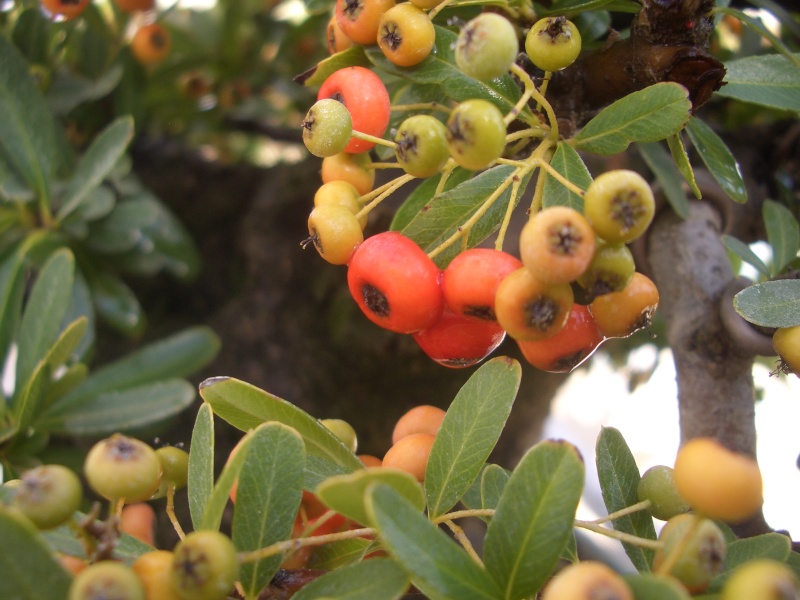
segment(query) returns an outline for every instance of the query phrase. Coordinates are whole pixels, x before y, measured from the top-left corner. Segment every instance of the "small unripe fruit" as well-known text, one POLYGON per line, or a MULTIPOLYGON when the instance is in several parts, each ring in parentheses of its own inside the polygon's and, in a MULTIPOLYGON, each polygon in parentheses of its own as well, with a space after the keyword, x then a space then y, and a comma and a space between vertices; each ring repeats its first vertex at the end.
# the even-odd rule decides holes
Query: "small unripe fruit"
POLYGON ((792 327, 778 328, 773 335, 772 341, 775 352, 780 356, 781 362, 781 369, 785 372, 794 372, 796 376, 800 377, 800 325, 792 327))
POLYGON ((115 434, 110 437, 95 444, 90 450, 84 463, 84 473, 91 488, 102 497, 111 500, 123 499, 128 503, 140 502, 150 498, 158 488, 161 476, 161 464, 154 450, 144 442, 119 434, 115 434))
POLYGON ((539 68, 545 71, 556 71, 566 68, 576 60, 581 51, 581 38, 576 26, 564 17, 548 17, 538 21, 527 34, 525 44, 526 52, 533 63, 539 68))
POLYGON ((515 60, 518 53, 518 42, 516 30, 508 19, 496 13, 484 12, 469 21, 460 31, 455 45, 455 60, 459 69, 467 75, 481 81, 487 82, 508 72, 515 60))
POLYGON ((435 37, 435 29, 428 15, 420 8, 409 2, 404 2, 394 6, 386 11, 380 19, 377 39, 379 47, 388 60, 394 64, 403 67, 410 67, 418 64, 430 55, 434 45, 435 37))
POLYGON ((341 419, 321 419, 320 423, 333 433, 351 452, 355 453, 358 445, 356 430, 348 423, 341 419))
POLYGON ((135 573, 128 567, 122 563, 109 560, 105 560, 88 566, 75 576, 69 589, 68 600, 146 600, 144 588, 135 573))
POLYGON ((176 490, 181 489, 187 485, 188 477, 188 469, 189 455, 185 450, 172 446, 166 446, 156 450, 162 469, 162 475, 161 482, 157 496, 160 497, 166 495, 166 488, 173 485, 176 490))
POLYGON ((171 576, 173 589, 182 600, 221 600, 231 593, 238 577, 239 567, 235 547, 230 539, 220 532, 211 530, 202 530, 189 533, 175 548, 171 576))
POLYGON ((755 559, 745 563, 737 568, 726 581, 722 589, 721 600, 800 600, 800 583, 794 572, 787 564, 769 559, 755 559))
POLYGON ((79 509, 83 494, 82 485, 77 475, 67 467, 54 464, 37 467, 25 472, 12 493, 12 504, 34 523, 37 528, 44 530, 55 528, 64 523, 79 509))
POLYGON ((642 235, 652 222, 655 212, 655 202, 653 193, 647 181, 638 173, 628 170, 612 170, 599 175, 587 188, 584 198, 584 214, 600 238, 610 243, 629 243, 642 235))
POLYGON ((603 563, 591 561, 583 561, 568 566, 559 571, 544 589, 540 600, 633 600, 633 593, 620 575, 603 563))
POLYGON ((642 476, 637 488, 637 493, 639 501, 651 500, 650 512, 656 518, 665 521, 675 516, 690 511, 690 506, 679 494, 674 481, 674 472, 672 468, 665 465, 656 465, 647 470, 642 476))
POLYGON ((676 551, 680 553, 668 573, 680 581, 692 593, 701 593, 707 589, 712 579, 722 571, 727 548, 723 533, 713 521, 695 514, 685 513, 669 519, 660 532, 659 539, 665 545, 656 551, 653 562, 653 571, 661 573, 666 563, 672 560, 672 556, 676 551))
POLYGON ((317 101, 309 110, 302 124, 302 135, 305 146, 313 155, 320 157, 332 156, 342 152, 349 142, 352 132, 352 119, 349 111, 341 102, 331 99, 323 99, 317 101))
POLYGON ((415 433, 403 437, 388 450, 383 459, 383 467, 400 469, 411 474, 419 481, 423 482, 428 459, 436 436, 426 433, 415 433))
POLYGON ((479 170, 487 167, 502 155, 505 146, 506 126, 501 112, 494 104, 482 99, 472 99, 462 102, 452 110, 447 122, 447 143, 451 156, 460 166, 470 170, 479 170))
POLYGON ((363 231, 359 221, 351 210, 339 204, 324 204, 315 207, 309 215, 308 224, 309 237, 304 244, 310 241, 324 260, 335 265, 346 265, 350 260, 356 249, 364 240, 363 231))
POLYGON ((395 134, 396 149, 395 154, 399 164, 405 172, 416 177, 423 178, 432 176, 442 168, 449 158, 449 153, 446 140, 446 129, 443 123, 431 115, 414 115, 403 121, 395 134))
POLYGON ((357 190, 360 195, 365 195, 373 189, 375 178, 375 170, 372 166, 372 161, 368 153, 350 154, 344 152, 323 158, 321 169, 321 176, 323 183, 329 183, 333 181, 342 180, 352 184, 357 190))

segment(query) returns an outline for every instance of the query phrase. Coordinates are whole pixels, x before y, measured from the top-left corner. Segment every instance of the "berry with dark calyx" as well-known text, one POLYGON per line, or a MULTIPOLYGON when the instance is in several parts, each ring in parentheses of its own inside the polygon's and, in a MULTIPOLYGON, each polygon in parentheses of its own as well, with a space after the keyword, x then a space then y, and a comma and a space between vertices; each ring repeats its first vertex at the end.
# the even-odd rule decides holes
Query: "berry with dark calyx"
POLYGON ((712 438, 693 438, 682 445, 678 452, 674 467, 674 478, 677 490, 695 512, 730 523, 739 523, 751 517, 758 512, 763 502, 763 486, 761 473, 755 458, 729 450, 712 438))
POLYGON ((416 65, 423 61, 432 51, 435 39, 435 29, 430 19, 424 11, 410 2, 403 2, 388 9, 381 17, 377 34, 377 41, 380 48, 386 58, 395 65, 402 67, 408 67, 416 65))
POLYGON ((155 0, 114 0, 114 4, 123 12, 147 11, 153 9, 155 5, 155 0))
POLYGON ((525 44, 526 52, 534 65, 545 71, 558 71, 571 65, 577 58, 581 50, 581 37, 577 28, 574 24, 562 16, 557 17, 547 17, 537 21, 527 34, 525 44))
POLYGON ((173 553, 165 550, 154 550, 140 555, 130 566, 144 587, 147 600, 181 600, 173 589, 171 577, 173 558, 173 553))
POLYGON ((341 30, 335 15, 331 16, 326 29, 326 39, 328 51, 332 55, 345 50, 353 46, 353 41, 341 30))
MULTIPOLYGON (((355 215, 360 212, 362 205, 360 201, 360 195, 357 189, 347 181, 339 180, 325 183, 315 192, 314 203, 314 207, 326 204, 336 204, 344 207, 355 215)), ((362 229, 366 228, 367 220, 367 215, 365 214, 357 220, 362 229)))
POLYGON ((762 558, 751 560, 737 567, 723 585, 720 600, 800 600, 800 583, 796 574, 787 564, 773 559, 762 558))
POLYGON ((395 5, 395 0, 337 0, 335 10, 335 16, 341 29, 350 39, 359 44, 366 45, 376 45, 380 19, 385 12, 395 5))
POLYGON ((383 460, 382 467, 399 469, 407 472, 414 476, 418 481, 423 482, 428 460, 435 439, 434 435, 427 433, 414 433, 401 438, 385 453, 383 460))
POLYGON ((693 594, 702 593, 707 589, 712 579, 722 571, 727 549, 725 538, 718 526, 710 519, 690 513, 684 513, 669 519, 659 533, 659 540, 663 542, 663 547, 656 550, 653 562, 653 571, 662 573, 665 564, 676 551, 680 553, 668 573, 677 579, 693 594))
POLYGON ((302 123, 302 135, 305 146, 313 155, 320 157, 332 156, 342 152, 349 143, 353 129, 351 115, 347 108, 340 102, 330 99, 324 99, 318 101, 311 107, 302 123))
POLYGON ((622 291, 628 284, 633 276, 635 269, 635 264, 633 256, 629 248, 623 244, 611 244, 598 238, 596 242, 595 252, 591 262, 583 274, 577 278, 577 282, 586 292, 590 299, 609 293, 622 291))
POLYGON ((666 521, 679 514, 688 512, 691 508, 679 493, 674 480, 674 471, 671 467, 664 465, 657 465, 648 469, 642 476, 637 488, 637 496, 640 501, 650 500, 651 504, 649 510, 655 518, 666 521))
POLYGON ((443 309, 444 303, 439 282, 440 272, 437 266, 414 241, 398 232, 388 231, 369 237, 357 248, 350 261, 348 269, 348 286, 351 294, 362 311, 372 322, 393 332, 411 334, 428 328, 438 321, 443 309))
POLYGON ((239 565, 235 547, 230 539, 222 533, 214 530, 199 530, 188 534, 174 549, 171 576, 173 589, 182 600, 222 600, 232 592, 239 573, 239 565))
POLYGON ((554 576, 544 588, 541 599, 544 600, 634 600, 633 593, 619 574, 606 564, 594 561, 588 560, 566 566, 554 576))
POLYGON ((162 476, 159 488, 154 497, 159 498, 167 495, 167 491, 170 486, 177 490, 186 487, 188 479, 188 465, 189 457, 187 452, 180 448, 172 446, 165 446, 156 450, 156 453, 161 463, 162 471, 162 476))
POLYGON ((136 58, 141 64, 153 66, 159 64, 165 60, 169 54, 171 47, 171 36, 168 30, 158 23, 153 23, 139 28, 131 40, 131 51, 136 58))
POLYGON ((588 222, 578 211, 566 206, 553 206, 544 209, 532 216, 523 228, 520 237, 520 256, 523 263, 537 279, 545 283, 556 284, 572 282, 585 272, 591 261, 595 250, 595 234, 588 222))
POLYGON ((443 272, 442 287, 445 303, 452 312, 468 318, 479 320, 497 322, 494 307, 496 292, 501 281, 510 273, 522 267, 522 262, 516 257, 504 251, 487 248, 473 248, 462 252, 452 259, 443 272))
POLYGON ((463 168, 471 170, 479 170, 485 168, 501 156, 505 147, 506 126, 501 112, 494 104, 482 99, 472 99, 462 102, 451 111, 447 123, 447 142, 451 157, 463 168))
POLYGON ((392 435, 392 444, 396 444, 402 438, 415 433, 426 433, 435 435, 438 431, 446 414, 443 409, 430 405, 419 405, 410 409, 399 418, 395 425, 392 435))
POLYGON ((119 434, 115 434, 95 444, 87 454, 84 464, 84 473, 91 488, 102 497, 113 501, 124 499, 126 503, 140 502, 150 498, 158 488, 161 476, 161 464, 153 448, 142 441, 119 434))
POLYGON ((22 476, 20 482, 14 489, 11 495, 11 504, 18 509, 41 530, 53 529, 68 521, 79 508, 83 497, 83 489, 79 478, 73 471, 63 465, 51 464, 37 467, 27 471, 22 476))
POLYGON ((41 0, 41 5, 52 15, 60 17, 64 20, 68 21, 76 18, 81 15, 89 4, 91 0, 41 0))
POLYGON ((360 195, 365 195, 373 189, 375 178, 375 170, 372 166, 372 161, 368 153, 350 154, 344 152, 323 158, 321 169, 321 177, 324 184, 339 180, 347 181, 357 189, 360 195))
POLYGON ((540 340, 553 336, 566 325, 575 298, 570 284, 546 284, 536 279, 527 268, 523 267, 506 276, 498 287, 495 299, 495 309, 498 322, 506 331, 508 335, 516 340, 540 340))
POLYGON ((798 326, 779 328, 774 332, 772 339, 773 347, 775 351, 779 356, 781 361, 778 370, 785 373, 793 372, 796 376, 800 377, 800 324, 798 326))
POLYGON ((585 305, 573 304, 570 310, 568 319, 563 328, 554 335, 542 340, 533 340, 529 341, 517 340, 517 344, 526 360, 533 366, 544 371, 556 373, 568 373, 575 369, 589 358, 605 339, 599 330, 591 314, 585 305))
POLYGON ((304 242, 304 246, 309 242, 313 243, 319 254, 329 263, 337 265, 346 265, 350 260, 358 246, 363 242, 363 230, 353 211, 339 204, 324 204, 314 208, 309 216, 308 223, 309 238, 304 242))
MULTIPOLYGON (((350 112, 353 130, 376 137, 382 137, 388 126, 391 110, 388 92, 380 77, 370 70, 359 65, 340 69, 331 74, 321 86, 317 96, 318 100, 333 99, 342 103, 350 112)), ((372 149, 375 143, 353 137, 342 150, 349 153, 360 153, 372 149)))
POLYGON ((628 284, 622 291, 605 294, 594 298, 589 305, 590 310, 604 336, 608 338, 622 338, 627 337, 639 330, 648 327, 658 306, 659 298, 658 290, 652 280, 639 272, 635 272, 628 284))
POLYGON ((484 12, 470 20, 460 29, 455 48, 455 59, 457 67, 465 74, 481 81, 487 82, 508 72, 518 55, 518 43, 516 30, 508 19, 496 13, 484 12))
POLYGON ((415 177, 424 178, 429 177, 439 172, 449 158, 449 153, 446 140, 446 129, 443 123, 431 115, 415 115, 404 120, 398 128, 394 139, 396 143, 395 155, 399 164, 405 172, 415 177))
POLYGON ((109 560, 104 560, 87 566, 76 575, 70 586, 67 600, 146 600, 144 587, 132 569, 121 562, 109 560))
POLYGON ((355 453, 358 445, 357 435, 353 427, 347 422, 341 419, 321 419, 320 423, 333 433, 351 452, 355 453))
POLYGON ((629 243, 641 236, 652 222, 655 212, 655 199, 649 184, 643 177, 634 171, 620 169, 609 171, 600 175, 588 186, 584 198, 584 214, 600 238, 610 243, 629 243))
POLYGON ((505 337, 505 331, 497 322, 472 319, 444 310, 439 320, 430 327, 418 333, 413 334, 413 338, 424 352, 436 362, 444 366, 454 368, 465 368, 477 364, 487 357, 501 344, 505 337))

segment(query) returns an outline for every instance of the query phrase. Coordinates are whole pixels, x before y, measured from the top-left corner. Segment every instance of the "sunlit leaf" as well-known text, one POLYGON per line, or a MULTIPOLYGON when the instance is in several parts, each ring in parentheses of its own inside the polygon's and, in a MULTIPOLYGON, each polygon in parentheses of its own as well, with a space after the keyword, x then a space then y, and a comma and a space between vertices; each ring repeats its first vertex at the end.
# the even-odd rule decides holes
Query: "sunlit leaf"
POLYGON ((800 249, 800 227, 792 212, 786 206, 766 198, 762 207, 762 212, 767 235, 767 239, 773 251, 771 276, 780 274, 787 265, 797 257, 798 249, 800 249))
POLYGON ((675 578, 649 573, 635 575, 629 575, 625 576, 625 580, 632 592, 635 600, 689 600, 691 597, 684 587, 675 578))
POLYGON ((735 295, 733 301, 735 310, 746 320, 756 325, 767 327, 791 327, 800 324, 800 280, 776 280, 763 282, 746 288, 735 295))
MULTIPOLYGON (((591 182, 592 178, 585 164, 577 152, 569 144, 561 142, 558 146, 550 161, 550 166, 572 183, 585 190, 591 182)), ((583 197, 570 190, 549 174, 545 174, 542 207, 559 206, 568 206, 583 213, 583 197)))
POLYGON ((637 144, 637 148, 658 182, 674 212, 684 219, 689 216, 689 202, 681 184, 681 175, 671 157, 659 142, 637 144))
POLYGON ((765 277, 770 277, 770 270, 762 260, 748 245, 733 237, 728 235, 721 235, 721 241, 725 247, 744 262, 752 266, 765 277))
POLYGON ((213 491, 214 483, 214 456, 215 446, 213 413, 209 404, 203 403, 198 411, 194 424, 189 450, 188 480, 187 485, 188 501, 192 522, 195 529, 199 527, 203 519, 206 504, 213 491))
POLYGON ((686 131, 693 146, 713 177, 729 197, 739 203, 747 202, 747 191, 738 162, 722 140, 710 127, 697 118, 693 117, 686 126, 686 131))
POLYGON ((735 569, 751 560, 760 559, 769 559, 779 562, 784 562, 789 558, 791 550, 791 541, 788 536, 777 533, 768 533, 746 538, 739 539, 728 544, 727 547, 723 571, 713 579, 709 587, 709 591, 719 591, 735 569))

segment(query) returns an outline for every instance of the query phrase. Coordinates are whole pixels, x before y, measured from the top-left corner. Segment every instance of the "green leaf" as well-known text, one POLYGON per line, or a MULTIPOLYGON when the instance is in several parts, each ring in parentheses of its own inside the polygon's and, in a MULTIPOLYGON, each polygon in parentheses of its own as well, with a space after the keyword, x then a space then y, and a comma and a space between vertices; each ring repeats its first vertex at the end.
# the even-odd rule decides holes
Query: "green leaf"
POLYGON ((89 321, 84 315, 69 323, 63 330, 53 345, 48 351, 44 358, 51 368, 55 369, 76 358, 74 352, 82 340, 87 330, 89 321))
POLYGON ((224 465, 222 470, 214 485, 212 492, 207 498, 202 513, 202 518, 199 523, 195 523, 196 529, 205 530, 219 530, 224 512, 229 501, 231 491, 238 477, 245 460, 249 446, 252 440, 253 431, 244 435, 235 447, 236 451, 231 453, 224 465))
POLYGON ((473 483, 497 442, 510 412, 520 384, 521 368, 516 360, 506 357, 499 357, 488 361, 476 370, 460 390, 451 404, 438 431, 428 460, 425 477, 425 485, 429 518, 433 519, 445 513, 453 507, 473 483))
POLYGON ((357 66, 369 67, 370 63, 364 52, 364 47, 360 45, 354 45, 347 49, 333 55, 319 62, 316 66, 300 75, 294 78, 295 82, 300 83, 308 87, 320 87, 328 77, 336 71, 346 67, 357 66))
POLYGON ((319 456, 309 454, 306 458, 305 478, 304 489, 311 491, 315 490, 321 483, 331 477, 348 474, 354 472, 350 465, 346 466, 319 456))
POLYGON ((215 446, 213 413, 211 407, 204 402, 200 408, 194 423, 189 450, 189 460, 187 489, 188 501, 192 523, 195 529, 199 528, 203 518, 206 505, 214 487, 214 458, 215 446))
MULTIPOLYGON (((510 472, 496 464, 486 464, 479 478, 475 481, 467 492, 462 496, 461 501, 467 508, 474 509, 495 509, 497 505, 510 476, 510 472)), ((486 522, 490 521, 490 517, 481 517, 486 522)))
POLYGON ((19 349, 16 378, 18 384, 27 382, 37 364, 45 355, 55 340, 61 326, 70 298, 74 275, 74 258, 69 250, 61 249, 51 255, 40 271, 25 308, 20 325, 18 344, 19 349))
POLYGON ((712 581, 709 587, 709 591, 719 591, 735 569, 749 561, 756 559, 769 559, 784 563, 789 558, 791 550, 791 541, 788 536, 777 533, 767 533, 748 538, 739 539, 728 544, 726 554, 723 572, 716 576, 712 581))
POLYGON ((311 600, 327 598, 335 598, 339 600, 393 600, 401 597, 408 587, 409 581, 408 574, 394 560, 383 558, 375 558, 329 572, 305 585, 297 593, 292 596, 293 600, 311 600))
POLYGON ((376 545, 373 541, 363 538, 351 538, 328 543, 321 546, 316 547, 307 566, 312 569, 329 570, 339 569, 349 564, 360 561, 376 545))
POLYGON ((116 391, 103 392, 77 403, 70 403, 68 411, 50 411, 47 416, 38 422, 38 426, 54 433, 79 436, 101 436, 108 435, 116 431, 126 431, 162 421, 183 411, 195 400, 196 394, 194 387, 185 380, 174 378, 146 383, 116 391))
POLYGON ((665 139, 681 130, 689 119, 691 107, 687 90, 681 85, 674 83, 657 83, 642 90, 634 92, 611 104, 588 122, 574 139, 575 149, 602 155, 611 155, 623 152, 631 142, 653 142, 665 139))
MULTIPOLYGON (((273 422, 261 425, 254 432, 238 477, 237 502, 232 523, 232 539, 238 551, 250 551, 290 538, 295 516, 301 501, 305 452, 302 440, 296 431, 282 424, 273 422)), ((271 579, 279 567, 283 557, 277 555, 255 562, 249 562, 242 565, 240 579, 247 597, 256 597, 258 593, 271 579)))
POLYGON ((47 102, 52 111, 59 115, 65 115, 82 103, 102 98, 110 94, 122 80, 123 74, 122 64, 116 63, 95 79, 91 79, 67 70, 60 70, 55 73, 51 84, 46 93, 47 102))
POLYGON ((685 181, 686 181, 695 197, 699 200, 702 196, 702 193, 696 181, 695 175, 687 152, 680 134, 676 134, 667 138, 667 142, 673 159, 685 181))
POLYGON ((5 364, 5 357, 12 340, 16 336, 22 304, 25 280, 23 267, 26 249, 23 244, 13 252, 10 253, 0 265, 0 360, 0 364, 5 364))
POLYGON ((674 578, 648 573, 636 575, 628 575, 624 576, 625 581, 631 589, 635 600, 689 600, 690 596, 684 587, 674 578))
POLYGON ((114 208, 108 216, 91 224, 86 243, 94 251, 104 254, 116 254, 131 250, 141 243, 144 229, 156 222, 159 217, 160 208, 157 201, 145 194, 139 194, 128 197, 123 201, 116 204, 114 208))
POLYGON ((720 137, 707 125, 694 116, 686 125, 686 131, 697 152, 713 177, 730 198, 739 203, 747 202, 747 190, 741 174, 739 165, 735 158, 720 137))
POLYGON ((14 44, 30 63, 42 66, 48 62, 49 58, 50 44, 52 33, 55 23, 44 15, 44 11, 37 7, 24 10, 19 13, 13 28, 12 37, 14 44))
POLYGON ((0 551, 0 571, 3 575, 0 579, 0 598, 11 600, 40 600, 44 598, 66 598, 72 578, 59 563, 39 532, 30 522, 18 513, 0 505, 0 538, 3 542, 0 551))
POLYGON ((505 487, 495 513, 488 526, 484 546, 484 559, 487 570, 501 586, 503 591, 500 597, 508 600, 533 597, 551 575, 572 533, 576 510, 583 491, 585 471, 583 460, 576 447, 564 441, 543 441, 531 448, 518 463, 505 487))
POLYGON ((27 64, 16 48, 6 36, 0 36, 0 56, 4 57, 0 65, 0 147, 18 176, 48 202, 50 197, 51 178, 67 163, 67 145, 62 132, 48 108, 41 93, 28 73, 27 64))
POLYGON ((422 487, 416 479, 407 472, 392 468, 376 467, 359 470, 349 474, 331 477, 322 482, 313 492, 330 508, 363 525, 369 525, 368 517, 365 506, 365 494, 368 487, 374 483, 381 483, 391 487, 415 507, 420 513, 425 507, 425 499, 422 487))
MULTIPOLYGON (((596 457, 599 480, 604 501, 609 514, 630 506, 638 502, 637 488, 641 477, 633 455, 620 432, 615 428, 603 427, 596 443, 596 457)), ((652 518, 648 511, 640 511, 614 520, 614 530, 648 539, 656 540, 656 535, 652 518)), ((623 548, 633 564, 639 572, 650 572, 654 551, 623 542, 623 548)))
POLYGON ((242 431, 247 431, 267 421, 278 421, 296 430, 302 437, 309 455, 318 456, 342 466, 351 472, 364 467, 359 460, 336 436, 316 419, 296 406, 248 383, 230 377, 218 377, 205 380, 200 385, 200 396, 210 404, 216 415, 242 431))
MULTIPOLYGON (((592 178, 585 164, 577 152, 568 143, 560 142, 550 161, 550 166, 572 183, 585 190, 591 182, 592 178)), ((556 206, 568 206, 583 213, 583 197, 574 193, 545 171, 545 178, 543 192, 543 207, 556 206)))
POLYGON ((736 294, 733 301, 735 310, 746 320, 756 325, 767 327, 791 327, 800 324, 800 280, 777 280, 764 282, 748 287, 736 294))
POLYGON ((413 577, 413 584, 432 600, 458 599, 495 600, 501 597, 500 589, 485 570, 479 565, 459 546, 441 530, 433 524, 418 510, 388 485, 376 484, 367 492, 367 509, 371 522, 375 523, 382 539, 391 554, 413 577))
POLYGON ((139 334, 144 330, 146 323, 142 308, 133 292, 118 275, 109 271, 101 271, 92 273, 87 272, 87 276, 97 314, 108 324, 124 334, 131 336, 139 334))
POLYGON ((768 241, 773 250, 772 269, 772 276, 778 275, 791 261, 795 259, 800 248, 800 227, 792 212, 785 206, 772 200, 765 199, 762 210, 768 241))
POLYGON ((670 156, 659 142, 643 143, 636 144, 639 152, 660 185, 673 211, 682 218, 686 219, 689 215, 689 203, 681 183, 681 174, 670 156))
POLYGON ((748 245, 729 235, 723 234, 721 240, 724 246, 731 252, 746 263, 752 266, 765 277, 770 277, 770 270, 762 260, 748 245))
MULTIPOLYGON (((74 530, 68 524, 42 533, 53 551, 86 559, 86 548, 81 539, 76 535, 74 530)), ((130 565, 142 554, 154 550, 153 547, 128 534, 121 533, 113 549, 113 558, 130 565)), ((77 511, 73 518, 80 520, 86 519, 87 515, 77 511)), ((100 525, 100 521, 95 521, 95 525, 100 525)))
MULTIPOLYGON (((490 196, 501 188, 505 188, 487 211, 472 228, 469 234, 467 247, 473 247, 481 242, 499 227, 505 214, 510 197, 511 176, 515 171, 515 167, 501 165, 489 169, 437 196, 403 229, 402 233, 416 242, 428 253, 454 234, 484 203, 490 196)), ((453 257, 461 251, 461 243, 457 241, 436 257, 435 261, 440 268, 445 267, 453 257)), ((525 175, 520 190, 524 189, 530 175, 525 175)), ((518 203, 519 195, 513 202, 518 203)))
MULTIPOLYGON (((414 219, 423 207, 431 201, 441 178, 441 173, 423 181, 413 190, 395 213, 389 229, 396 231, 402 230, 414 219)), ((452 172, 446 181, 442 191, 446 191, 471 178, 474 173, 465 169, 457 167, 452 172)))
POLYGON ((87 197, 91 190, 101 184, 111 171, 125 151, 133 136, 134 130, 132 117, 126 116, 116 119, 95 137, 87 150, 78 163, 72 177, 67 185, 67 189, 57 213, 58 219, 63 219, 77 208, 87 197))

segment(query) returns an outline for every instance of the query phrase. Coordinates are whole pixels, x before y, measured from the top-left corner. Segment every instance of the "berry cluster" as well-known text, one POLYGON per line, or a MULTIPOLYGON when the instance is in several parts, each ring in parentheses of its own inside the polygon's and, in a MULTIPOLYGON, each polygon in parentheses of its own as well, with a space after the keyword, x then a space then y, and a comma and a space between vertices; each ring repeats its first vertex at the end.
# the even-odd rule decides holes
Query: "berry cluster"
MULTIPOLYGON (((566 181, 564 185, 583 198, 583 210, 565 206, 536 206, 521 233, 519 258, 502 251, 504 233, 499 236, 495 248, 467 248, 441 268, 433 260, 442 247, 427 253, 412 239, 395 230, 364 237, 368 213, 407 181, 441 175, 442 182, 458 167, 475 172, 512 161, 503 158, 508 146, 522 138, 507 131, 531 99, 546 103, 524 71, 515 64, 520 44, 514 24, 501 14, 485 12, 462 25, 453 49, 453 61, 465 75, 486 83, 511 72, 525 82, 526 92, 514 109, 505 116, 495 104, 483 98, 468 98, 448 108, 431 104, 430 113, 414 114, 398 122, 389 139, 384 139, 393 109, 387 87, 375 71, 361 66, 341 67, 326 78, 302 124, 303 140, 310 153, 322 158, 322 180, 308 222, 309 237, 303 245, 313 244, 327 262, 348 266, 348 285, 353 298, 370 321, 393 332, 412 335, 424 352, 437 362, 450 367, 472 366, 487 356, 509 335, 532 365, 548 371, 567 372, 579 365, 607 338, 624 337, 647 325, 658 304, 658 293, 652 281, 636 271, 628 244, 643 234, 654 217, 655 203, 649 184, 634 171, 618 170, 600 174, 585 191, 566 181), (401 168, 401 176, 374 190, 376 168, 401 168), (393 150, 395 163, 375 163, 369 155, 377 145, 393 150), (577 287, 585 304, 575 303, 577 287), (448 115, 441 119, 434 113, 444 108, 448 115)), ((389 60, 401 66, 413 66, 406 59, 415 49, 426 56, 431 49, 417 37, 416 18, 428 24, 437 10, 423 4, 340 0, 328 28, 331 53, 343 50, 349 41, 365 45, 378 44, 389 60)), ((573 62, 580 52, 580 36, 574 24, 562 17, 541 19, 527 33, 524 46, 531 61, 546 72, 563 69, 573 62)), ((557 139, 557 125, 551 122, 551 139, 543 140, 524 167, 547 169, 548 144, 557 139)))

